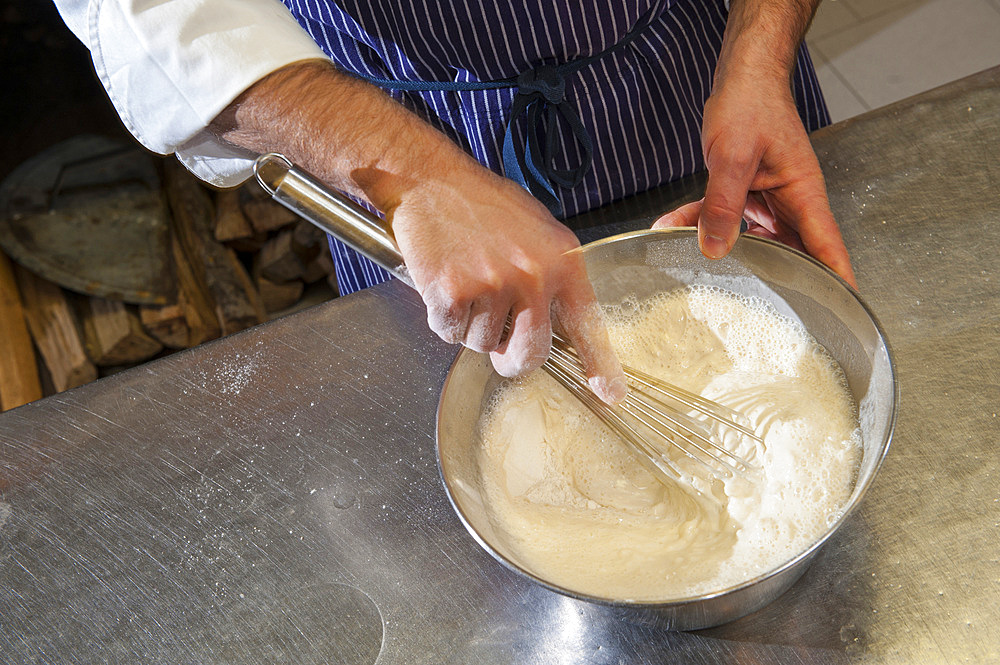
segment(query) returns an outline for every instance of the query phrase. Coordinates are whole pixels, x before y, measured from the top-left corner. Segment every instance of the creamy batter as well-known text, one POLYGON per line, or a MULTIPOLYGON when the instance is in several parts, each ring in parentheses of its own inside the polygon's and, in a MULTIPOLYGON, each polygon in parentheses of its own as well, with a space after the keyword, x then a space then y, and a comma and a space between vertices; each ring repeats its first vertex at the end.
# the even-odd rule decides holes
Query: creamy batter
POLYGON ((729 473, 713 474, 672 454, 690 475, 690 487, 658 481, 635 457, 627 446, 542 370, 500 386, 480 424, 479 465, 491 516, 518 563, 541 578, 573 591, 611 599, 670 600, 721 590, 766 573, 806 548, 834 522, 850 496, 862 450, 856 411, 839 367, 800 325, 778 314, 769 303, 710 287, 692 287, 642 302, 628 302, 608 312, 609 332, 623 362, 744 413, 763 444, 727 432, 726 445, 759 467, 751 482, 729 473))

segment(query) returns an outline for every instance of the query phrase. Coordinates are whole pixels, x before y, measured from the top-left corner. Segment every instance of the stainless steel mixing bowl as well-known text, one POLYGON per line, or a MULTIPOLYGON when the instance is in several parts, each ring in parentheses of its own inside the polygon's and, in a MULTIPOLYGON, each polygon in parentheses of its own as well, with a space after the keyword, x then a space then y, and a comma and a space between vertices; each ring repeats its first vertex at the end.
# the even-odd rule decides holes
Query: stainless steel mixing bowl
POLYGON ((600 303, 615 304, 628 297, 639 298, 691 284, 716 285, 737 293, 756 296, 771 302, 778 312, 801 322, 841 366, 858 407, 864 445, 863 456, 853 493, 840 518, 803 551, 770 572, 740 584, 698 596, 641 602, 590 596, 555 584, 532 571, 507 544, 490 514, 477 465, 478 421, 501 378, 492 371, 488 356, 463 349, 454 362, 443 389, 437 415, 438 456, 443 483, 456 512, 474 538, 503 565, 548 589, 585 601, 614 606, 640 620, 649 620, 672 629, 689 630, 719 625, 755 611, 778 597, 800 577, 823 543, 844 524, 872 482, 889 445, 895 421, 898 392, 892 358, 883 331, 865 303, 848 285, 817 261, 782 244, 744 235, 727 258, 715 261, 704 258, 698 250, 696 234, 691 228, 628 233, 592 243, 583 248, 588 270, 600 303))
MULTIPOLYGON (((895 420, 898 395, 891 356, 883 333, 874 316, 857 294, 822 264, 779 243, 744 235, 725 259, 711 262, 699 253, 694 229, 633 232, 592 243, 583 249, 589 275, 602 304, 616 304, 627 298, 642 298, 690 284, 714 285, 770 301, 780 313, 800 321, 841 365, 858 408, 864 443, 863 457, 853 493, 840 518, 809 547, 774 570, 736 586, 693 597, 640 602, 589 596, 557 585, 533 573, 506 544, 490 517, 476 463, 477 425, 484 408, 501 379, 493 372, 488 356, 463 349, 452 366, 440 398, 437 417, 438 458, 443 482, 454 508, 474 538, 503 565, 549 589, 585 601, 609 605, 640 619, 677 629, 697 629, 721 624, 753 612, 776 598, 800 576, 823 543, 843 524, 868 489, 888 448, 895 420)), ((351 245, 409 284, 409 276, 396 244, 379 218, 300 169, 281 155, 267 154, 255 161, 254 173, 261 185, 279 202, 351 245)))

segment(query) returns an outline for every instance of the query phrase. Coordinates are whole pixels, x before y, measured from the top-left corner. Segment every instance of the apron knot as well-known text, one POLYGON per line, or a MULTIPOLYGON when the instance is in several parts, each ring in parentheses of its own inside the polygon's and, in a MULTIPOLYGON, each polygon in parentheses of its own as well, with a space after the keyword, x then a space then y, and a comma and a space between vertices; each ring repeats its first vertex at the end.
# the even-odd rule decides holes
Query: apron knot
POLYGON ((593 151, 591 140, 574 106, 566 100, 565 75, 575 72, 581 63, 570 63, 561 66, 543 65, 517 76, 517 92, 513 100, 504 138, 503 153, 504 174, 526 188, 547 207, 554 216, 561 217, 562 207, 555 190, 555 185, 571 189, 582 181, 592 162, 593 151), (562 154, 562 136, 568 130, 578 144, 582 156, 579 165, 566 169, 557 169, 553 163, 557 155, 562 154), (523 151, 516 150, 513 141, 513 125, 522 116, 526 118, 526 141, 523 151))
POLYGON ((566 77, 591 64, 608 54, 625 48, 647 27, 655 21, 659 8, 657 4, 642 15, 621 40, 600 52, 556 65, 542 65, 514 77, 489 81, 416 81, 390 79, 357 73, 358 77, 384 88, 409 91, 475 91, 517 88, 506 125, 502 154, 504 174, 524 187, 544 204, 557 218, 562 216, 561 204, 555 192, 555 186, 571 189, 582 181, 593 160, 592 142, 574 106, 566 100, 566 77), (562 136, 568 132, 572 135, 580 149, 581 159, 577 166, 558 170, 553 164, 557 155, 566 153, 561 151, 562 136), (515 149, 512 137, 514 124, 523 115, 527 120, 526 144, 522 150, 515 149))
POLYGON ((562 73, 555 67, 551 65, 543 65, 535 69, 526 71, 517 77, 517 86, 519 94, 531 95, 539 97, 549 104, 559 104, 565 100, 566 83, 562 73))

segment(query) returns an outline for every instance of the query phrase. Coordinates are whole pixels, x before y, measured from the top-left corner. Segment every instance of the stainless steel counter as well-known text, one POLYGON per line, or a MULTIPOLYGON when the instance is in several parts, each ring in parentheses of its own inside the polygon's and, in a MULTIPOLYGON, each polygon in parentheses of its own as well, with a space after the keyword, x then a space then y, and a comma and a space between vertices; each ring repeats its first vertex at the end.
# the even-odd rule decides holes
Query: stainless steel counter
MULTIPOLYGON (((902 401, 893 447, 861 508, 824 548, 802 579, 772 605, 733 624, 694 633, 669 633, 551 593, 515 576, 483 553, 454 516, 440 483, 434 456, 434 422, 438 392, 455 351, 426 330, 419 300, 401 284, 383 285, 0 415, 0 663, 519 663, 919 663, 1000 662, 1000 417, 1000 67, 821 131, 813 136, 864 294, 886 329, 898 364, 902 401)), ((693 193, 696 179, 588 217, 591 224, 626 219, 597 232, 646 225, 653 211, 693 193)))

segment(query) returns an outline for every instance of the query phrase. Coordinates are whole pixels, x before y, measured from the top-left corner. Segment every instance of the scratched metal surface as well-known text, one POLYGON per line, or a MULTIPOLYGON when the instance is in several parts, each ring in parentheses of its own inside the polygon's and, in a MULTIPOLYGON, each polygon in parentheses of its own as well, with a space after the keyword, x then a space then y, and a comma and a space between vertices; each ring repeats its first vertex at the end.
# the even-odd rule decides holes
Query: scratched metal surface
MULTIPOLYGON (((495 563, 468 537, 447 503, 433 458, 436 397, 455 351, 426 332, 417 298, 398 284, 385 285, 0 415, 0 662, 21 663, 539 663, 939 663, 1000 661, 1000 484, 997 479, 1000 333, 1000 73, 999 68, 817 133, 815 141, 864 293, 887 331, 898 365, 903 400, 892 449, 862 507, 823 549, 800 581, 770 606, 733 624, 695 633, 673 633, 638 624, 533 586, 495 563)), ((685 193, 630 202, 625 226, 645 223, 656 207, 685 193)))

